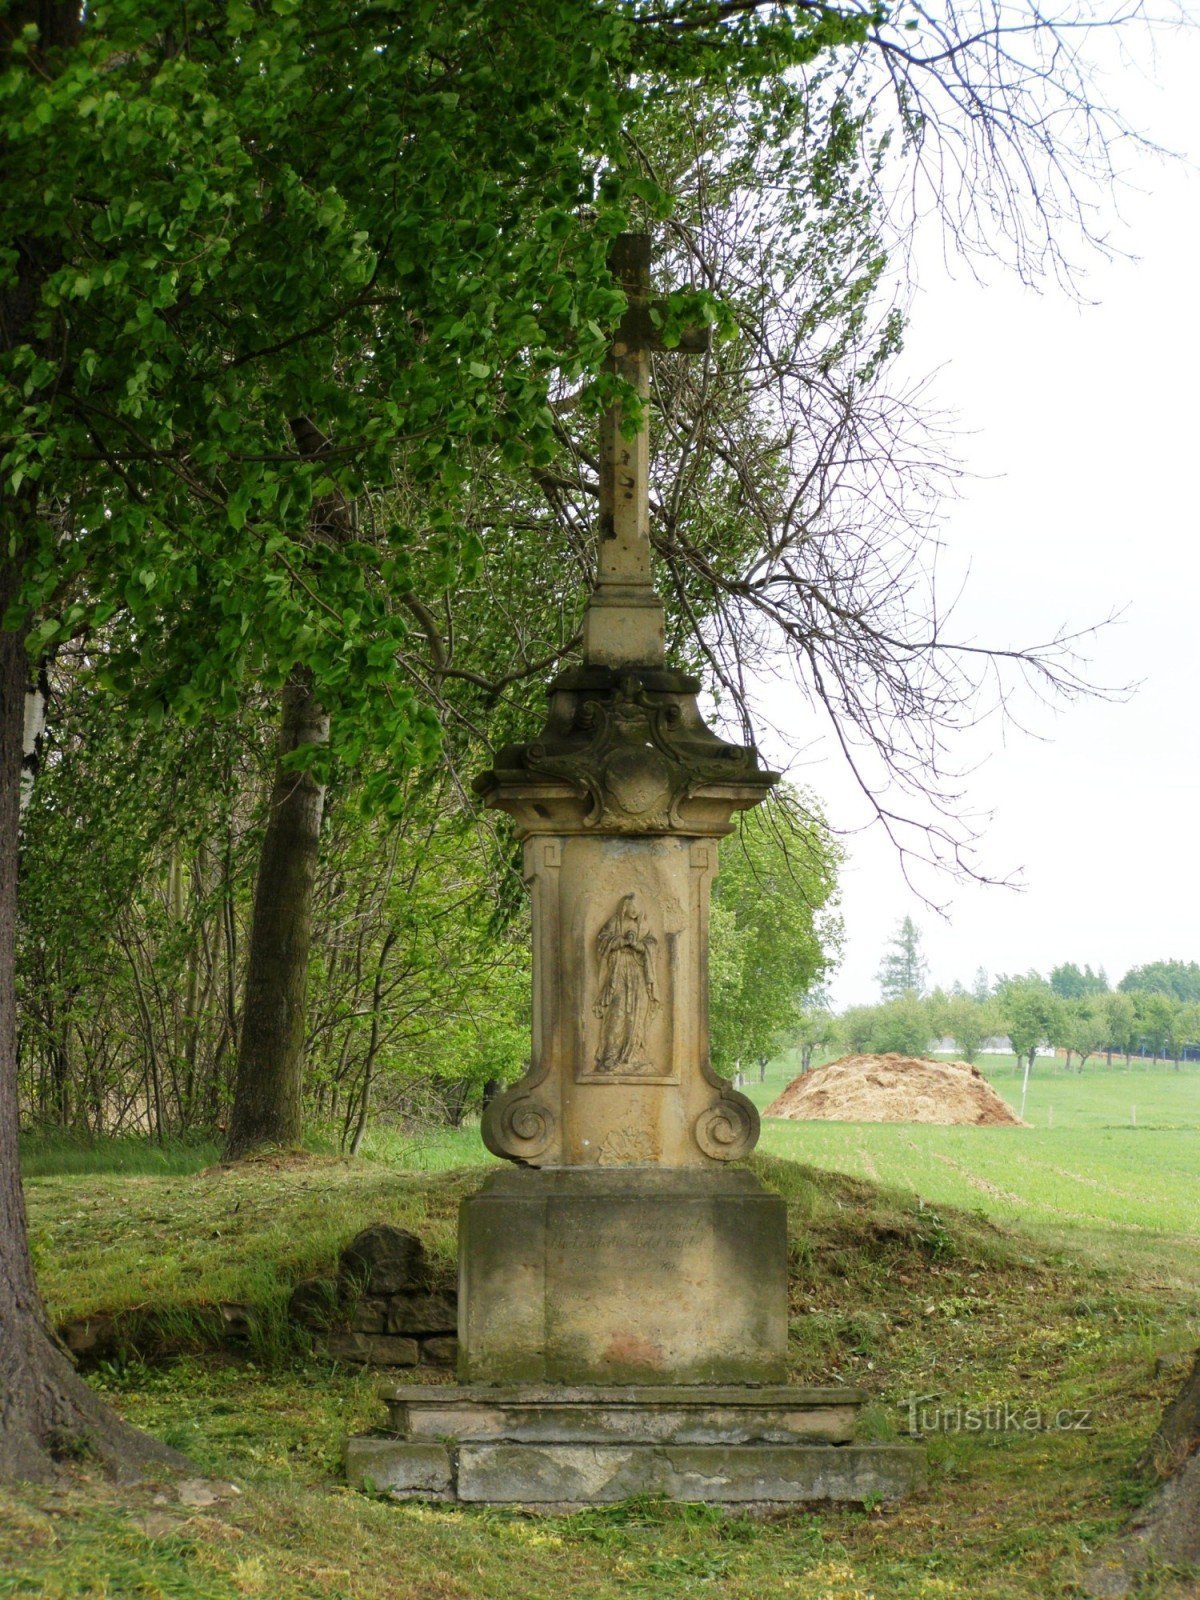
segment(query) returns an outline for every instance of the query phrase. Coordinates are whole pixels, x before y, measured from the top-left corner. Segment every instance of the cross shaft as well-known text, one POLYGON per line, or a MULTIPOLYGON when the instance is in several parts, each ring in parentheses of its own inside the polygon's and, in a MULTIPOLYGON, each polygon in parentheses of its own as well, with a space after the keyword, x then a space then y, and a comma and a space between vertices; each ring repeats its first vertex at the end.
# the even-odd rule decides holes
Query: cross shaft
MULTIPOLYGON (((661 665, 665 653, 663 608, 654 588, 650 536, 649 487, 649 389, 651 353, 664 347, 650 312, 661 304, 650 297, 650 236, 628 232, 614 239, 608 265, 626 297, 627 307, 614 339, 605 365, 634 391, 642 401, 638 429, 629 437, 624 430, 625 408, 617 402, 603 412, 600 431, 599 527, 596 586, 587 608, 584 626, 584 662, 593 666, 661 665)), ((676 349, 684 353, 701 354, 710 348, 709 328, 686 328, 676 349)))

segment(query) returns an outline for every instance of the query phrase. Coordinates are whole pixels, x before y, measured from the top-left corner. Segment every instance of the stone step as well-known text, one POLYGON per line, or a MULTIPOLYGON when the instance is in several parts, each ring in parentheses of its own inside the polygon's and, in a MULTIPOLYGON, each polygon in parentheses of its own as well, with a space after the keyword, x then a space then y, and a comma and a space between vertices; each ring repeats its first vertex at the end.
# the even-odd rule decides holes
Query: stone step
POLYGON ((399 1498, 529 1506, 551 1511, 617 1501, 636 1495, 657 1495, 676 1501, 721 1503, 764 1507, 815 1502, 866 1502, 901 1498, 924 1484, 925 1454, 919 1445, 878 1443, 845 1444, 541 1444, 475 1441, 439 1442, 376 1437, 355 1437, 347 1442, 346 1469, 349 1483, 399 1498))
POLYGON ((807 1442, 846 1443, 852 1439, 857 1411, 867 1396, 853 1388, 797 1388, 778 1386, 705 1385, 596 1387, 387 1385, 382 1392, 394 1433, 411 1440, 483 1441, 501 1443, 740 1445, 746 1443, 790 1444, 807 1442))

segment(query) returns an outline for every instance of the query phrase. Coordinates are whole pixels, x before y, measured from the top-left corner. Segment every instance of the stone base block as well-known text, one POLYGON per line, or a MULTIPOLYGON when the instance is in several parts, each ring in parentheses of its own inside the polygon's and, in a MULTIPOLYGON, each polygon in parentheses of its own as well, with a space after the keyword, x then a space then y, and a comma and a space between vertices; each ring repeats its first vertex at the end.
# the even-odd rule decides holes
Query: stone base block
POLYGON ((459 1376, 467 1383, 655 1384, 780 1383, 786 1374, 787 1255, 785 1202, 742 1168, 531 1168, 497 1173, 460 1211, 459 1376))
POLYGON ((389 1493, 396 1498, 434 1500, 454 1499, 455 1458, 448 1444, 428 1441, 399 1440, 383 1436, 358 1436, 346 1440, 344 1463, 348 1482, 354 1487, 389 1493))
POLYGON ((400 1498, 522 1505, 554 1511, 615 1501, 636 1495, 658 1495, 674 1500, 762 1506, 900 1498, 924 1483, 925 1450, 918 1445, 853 1443, 854 1420, 866 1396, 856 1389, 749 1386, 509 1387, 448 1387, 395 1384, 382 1390, 395 1433, 350 1440, 345 1454, 349 1483, 390 1492, 400 1498))
POLYGON ((381 1391, 393 1432, 406 1439, 549 1444, 655 1444, 712 1445, 825 1443, 842 1444, 852 1441, 857 1413, 866 1396, 861 1390, 838 1387, 815 1388, 715 1386, 550 1387, 426 1386, 399 1383, 384 1386, 381 1391))
POLYGON ((352 1485, 388 1490, 399 1498, 454 1500, 464 1503, 515 1504, 555 1511, 613 1502, 637 1495, 657 1495, 671 1500, 766 1507, 819 1502, 860 1502, 901 1499, 924 1482, 924 1452, 919 1446, 898 1444, 547 1444, 476 1441, 437 1445, 410 1439, 351 1440, 347 1453, 347 1476, 352 1485))
POLYGON ((564 1505, 609 1503, 638 1495, 662 1495, 670 1500, 768 1505, 822 1501, 863 1501, 899 1498, 917 1487, 923 1475, 923 1452, 910 1446, 862 1444, 834 1445, 547 1445, 462 1443, 458 1451, 457 1497, 464 1502, 564 1505))

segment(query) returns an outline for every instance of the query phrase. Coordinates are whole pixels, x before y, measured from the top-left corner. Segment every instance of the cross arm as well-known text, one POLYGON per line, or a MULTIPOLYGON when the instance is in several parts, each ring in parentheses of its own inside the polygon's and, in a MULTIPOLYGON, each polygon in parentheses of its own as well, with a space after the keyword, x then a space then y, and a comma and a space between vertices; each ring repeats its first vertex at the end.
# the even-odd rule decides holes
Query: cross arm
MULTIPOLYGON (((659 327, 655 325, 652 313, 665 313, 668 303, 666 299, 652 299, 650 291, 651 240, 649 234, 627 233, 615 237, 609 253, 609 268, 627 298, 627 308, 614 337, 613 352, 615 356, 643 352, 658 352, 666 349, 659 327)), ((674 350, 687 354, 704 354, 712 347, 712 328, 705 323, 685 326, 674 350)))

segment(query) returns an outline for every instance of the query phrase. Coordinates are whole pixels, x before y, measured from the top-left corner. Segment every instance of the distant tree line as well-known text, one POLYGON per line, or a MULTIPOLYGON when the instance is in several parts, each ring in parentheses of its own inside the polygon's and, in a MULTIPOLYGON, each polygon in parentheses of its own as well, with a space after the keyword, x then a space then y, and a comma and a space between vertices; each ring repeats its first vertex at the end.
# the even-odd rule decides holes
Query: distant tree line
POLYGON ((821 996, 811 997, 785 1041, 799 1053, 802 1070, 807 1070, 816 1050, 922 1055, 947 1040, 959 1057, 972 1063, 990 1040, 1007 1041, 1013 1055, 1032 1066, 1039 1050, 1052 1049, 1078 1070, 1099 1056, 1111 1067, 1114 1057, 1173 1061, 1200 1059, 1200 964, 1169 959, 1131 968, 1113 990, 1104 972, 1070 962, 1056 966, 1047 977, 1035 972, 1000 977, 992 984, 980 969, 970 990, 958 982, 949 990, 927 991, 919 931, 907 916, 899 925, 879 968, 880 1004, 852 1006, 835 1017, 821 996))

